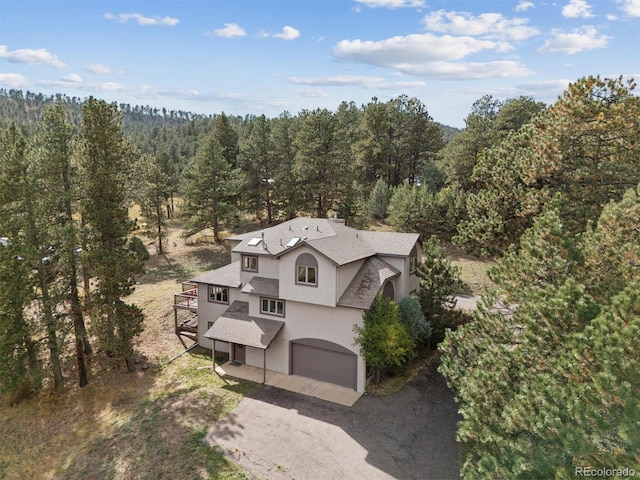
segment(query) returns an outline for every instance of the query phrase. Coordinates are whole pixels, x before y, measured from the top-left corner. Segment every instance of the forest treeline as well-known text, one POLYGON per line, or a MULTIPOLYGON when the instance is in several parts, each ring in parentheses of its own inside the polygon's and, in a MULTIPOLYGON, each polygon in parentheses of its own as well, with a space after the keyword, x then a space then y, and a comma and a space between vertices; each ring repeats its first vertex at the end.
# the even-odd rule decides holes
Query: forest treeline
POLYGON ((500 260, 490 274, 497 286, 471 322, 448 334, 441 346, 443 374, 456 393, 463 417, 457 437, 467 445, 463 476, 504 478, 569 476, 572 467, 638 465, 638 355, 640 323, 640 216, 637 191, 640 180, 640 103, 633 80, 590 77, 578 79, 550 106, 526 96, 499 101, 487 94, 474 103, 460 133, 434 122, 421 100, 403 95, 385 102, 374 98, 364 106, 345 101, 335 109, 302 110, 295 115, 232 117, 223 113, 209 117, 107 103, 92 99, 45 98, 14 91, 0 93, 0 236, 8 238, 0 249, 0 387, 20 396, 37 390, 45 377, 60 385, 64 377, 59 358, 71 344, 79 382, 85 382, 95 341, 100 351, 132 367, 132 340, 142 327, 141 311, 125 301, 142 266, 129 246, 134 225, 127 215, 127 205, 140 204, 146 231, 161 253, 176 199, 180 197, 189 235, 209 227, 217 238, 246 214, 268 224, 301 215, 339 215, 350 225, 365 228, 369 222, 383 221, 397 229, 449 239, 466 250, 500 260), (96 279, 79 294, 83 276, 96 279), (497 300, 506 306, 501 312, 492 308, 497 300))

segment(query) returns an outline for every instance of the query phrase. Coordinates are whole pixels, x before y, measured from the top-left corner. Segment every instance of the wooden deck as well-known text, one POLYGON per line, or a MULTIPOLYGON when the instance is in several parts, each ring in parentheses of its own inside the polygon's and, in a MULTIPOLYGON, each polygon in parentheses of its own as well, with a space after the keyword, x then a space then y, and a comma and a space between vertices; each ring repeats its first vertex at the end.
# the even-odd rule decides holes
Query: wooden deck
POLYGON ((185 282, 182 285, 183 290, 181 292, 174 294, 174 309, 179 309, 188 310, 193 312, 197 312, 198 307, 197 292, 197 285, 190 283, 185 282))
POLYGON ((185 281, 182 285, 182 291, 178 293, 174 294, 174 303, 173 301, 175 333, 178 335, 183 335, 197 341, 197 330, 198 318, 197 313, 198 309, 197 290, 197 285, 185 281))

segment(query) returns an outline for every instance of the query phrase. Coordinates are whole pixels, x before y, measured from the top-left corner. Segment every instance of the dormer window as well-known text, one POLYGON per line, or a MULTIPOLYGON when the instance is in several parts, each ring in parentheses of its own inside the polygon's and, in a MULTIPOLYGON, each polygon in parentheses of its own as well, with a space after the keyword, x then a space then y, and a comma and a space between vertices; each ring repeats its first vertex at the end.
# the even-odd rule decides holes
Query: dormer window
POLYGON ((312 255, 308 253, 303 253, 296 258, 296 284, 311 286, 317 286, 318 282, 318 264, 316 258, 312 255))
POLYGON ((249 272, 258 272, 258 257, 251 255, 242 255, 242 270, 249 272))

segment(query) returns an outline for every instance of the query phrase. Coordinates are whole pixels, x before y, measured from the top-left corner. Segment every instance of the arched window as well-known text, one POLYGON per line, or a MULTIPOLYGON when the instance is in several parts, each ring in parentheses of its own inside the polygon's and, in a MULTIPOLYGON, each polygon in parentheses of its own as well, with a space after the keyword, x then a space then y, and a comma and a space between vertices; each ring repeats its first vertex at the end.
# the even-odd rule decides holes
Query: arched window
POLYGON ((295 265, 296 265, 296 283, 301 285, 316 286, 318 285, 318 263, 315 257, 308 253, 303 253, 297 257, 295 265))

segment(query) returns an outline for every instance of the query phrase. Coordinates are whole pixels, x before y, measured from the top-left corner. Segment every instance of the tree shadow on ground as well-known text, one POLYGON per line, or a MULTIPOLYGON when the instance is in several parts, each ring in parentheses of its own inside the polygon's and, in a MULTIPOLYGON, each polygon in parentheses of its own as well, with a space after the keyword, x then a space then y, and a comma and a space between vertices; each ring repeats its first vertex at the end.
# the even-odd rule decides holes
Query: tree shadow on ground
MULTIPOLYGON (((291 411, 305 417, 337 427, 366 451, 366 463, 394 478, 413 479, 436 478, 441 479, 460 478, 458 462, 458 447, 455 437, 456 425, 459 417, 454 399, 443 378, 437 371, 437 362, 432 362, 404 389, 394 394, 386 396, 365 395, 351 408, 271 387, 266 387, 247 394, 249 398, 291 411)), ((291 458, 309 457, 308 464, 316 462, 304 440, 293 442, 288 438, 308 438, 311 443, 316 439, 307 430, 303 418, 299 424, 293 425, 272 425, 270 434, 278 446, 277 455, 286 450, 291 458), (299 428, 302 434, 294 434, 299 428)), ((241 451, 251 452, 257 458, 248 458, 240 464, 258 477, 265 473, 259 470, 251 471, 262 457, 277 462, 255 445, 242 443, 243 438, 226 445, 241 451)), ((239 435, 223 419, 218 427, 207 436, 212 442, 221 435, 239 435)), ((360 460, 356 458, 335 458, 335 465, 349 465, 360 460)), ((291 476, 301 472, 292 470, 282 459, 277 461, 291 476)), ((234 422, 238 425, 249 423, 246 418, 234 417, 234 422)), ((322 445, 331 444, 335 439, 328 434, 322 441, 322 445)), ((332 431, 327 428, 315 427, 320 431, 332 431)))
MULTIPOLYGON (((237 400, 230 401, 231 394, 218 386, 202 386, 203 382, 183 380, 163 384, 163 391, 153 390, 153 377, 147 380, 149 391, 145 399, 140 402, 140 397, 114 405, 105 405, 105 411, 96 414, 95 428, 100 431, 84 443, 81 449, 72 453, 60 464, 65 466, 49 475, 54 478, 80 479, 109 478, 113 479, 206 478, 246 478, 245 474, 240 471, 219 453, 207 447, 202 441, 208 429, 229 412, 237 400)), ((211 381, 210 372, 195 371, 194 376, 204 376, 211 381)), ((227 420, 232 428, 241 430, 243 426, 235 425, 233 417, 227 420)))

